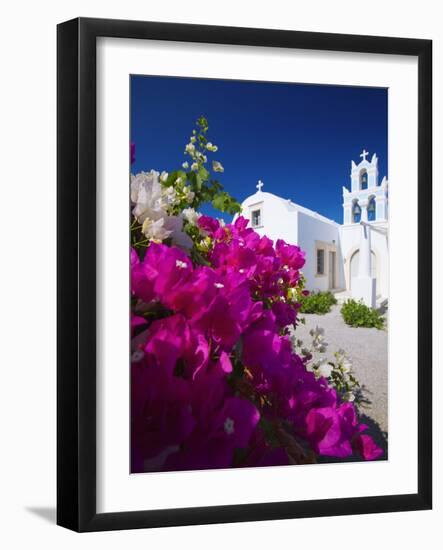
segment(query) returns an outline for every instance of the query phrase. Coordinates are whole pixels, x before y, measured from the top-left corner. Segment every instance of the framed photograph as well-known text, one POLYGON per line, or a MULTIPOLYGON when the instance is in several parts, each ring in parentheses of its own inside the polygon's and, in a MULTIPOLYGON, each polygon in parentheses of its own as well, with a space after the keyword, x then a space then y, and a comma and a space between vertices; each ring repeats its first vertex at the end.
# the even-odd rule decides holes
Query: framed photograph
POLYGON ((431 182, 432 42, 427 40, 80 18, 58 25, 58 524, 79 532, 428 509, 432 507, 432 409, 431 182))

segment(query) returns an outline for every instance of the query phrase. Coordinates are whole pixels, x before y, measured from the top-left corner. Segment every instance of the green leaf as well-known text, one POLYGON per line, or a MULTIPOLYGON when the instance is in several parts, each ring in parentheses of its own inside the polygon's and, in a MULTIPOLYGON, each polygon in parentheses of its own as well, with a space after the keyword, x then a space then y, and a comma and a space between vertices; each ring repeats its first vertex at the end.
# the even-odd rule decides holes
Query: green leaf
POLYGON ((212 200, 212 205, 214 208, 223 212, 225 211, 225 199, 223 195, 221 194, 217 196, 212 200))
POLYGON ((210 175, 207 169, 202 166, 201 166, 198 171, 198 174, 203 182, 208 180, 210 175))
POLYGON ((195 173, 196 172, 191 172, 188 176, 188 178, 191 184, 193 192, 198 193, 202 190, 202 180, 199 174, 195 173))
POLYGON ((178 171, 174 171, 169 174, 167 179, 166 182, 163 183, 164 186, 172 186, 175 182, 178 176, 178 171))

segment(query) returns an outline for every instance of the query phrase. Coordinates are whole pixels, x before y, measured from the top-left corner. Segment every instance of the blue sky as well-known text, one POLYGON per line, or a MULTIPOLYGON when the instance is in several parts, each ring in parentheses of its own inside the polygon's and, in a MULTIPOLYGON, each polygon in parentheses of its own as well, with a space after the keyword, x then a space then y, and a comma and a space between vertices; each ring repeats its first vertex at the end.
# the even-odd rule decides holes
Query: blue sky
MULTIPOLYGON (((342 223, 342 185, 349 186, 350 160, 359 162, 362 149, 378 154, 380 179, 387 174, 387 89, 376 88, 200 79, 148 76, 131 76, 131 140, 136 146, 136 161, 132 167, 133 173, 151 169, 171 171, 180 167, 185 158, 183 152, 197 118, 203 114, 209 121, 208 139, 219 146, 217 153, 208 156, 223 163, 225 171, 219 178, 227 190, 240 201, 256 191, 257 180, 261 179, 265 184, 263 190, 282 196, 342 223)), ((209 214, 215 214, 211 206, 202 211, 209 214)))

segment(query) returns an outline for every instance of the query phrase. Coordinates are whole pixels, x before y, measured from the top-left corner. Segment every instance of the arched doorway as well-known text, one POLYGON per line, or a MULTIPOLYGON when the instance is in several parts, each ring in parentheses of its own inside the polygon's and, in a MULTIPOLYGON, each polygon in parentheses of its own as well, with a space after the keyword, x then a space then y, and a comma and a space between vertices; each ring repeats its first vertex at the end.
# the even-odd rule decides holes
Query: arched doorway
MULTIPOLYGON (((353 278, 358 276, 359 260, 359 249, 352 254, 350 262, 350 277, 349 286, 352 291, 352 282, 353 278)), ((378 290, 377 267, 377 260, 374 251, 371 251, 371 277, 376 279, 376 296, 378 296, 378 290)))

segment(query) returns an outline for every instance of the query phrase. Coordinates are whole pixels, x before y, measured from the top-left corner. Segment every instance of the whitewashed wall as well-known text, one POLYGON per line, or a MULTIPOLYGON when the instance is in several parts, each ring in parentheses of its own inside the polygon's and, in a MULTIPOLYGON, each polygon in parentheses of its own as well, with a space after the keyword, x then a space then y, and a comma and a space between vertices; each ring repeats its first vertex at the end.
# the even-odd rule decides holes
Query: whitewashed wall
MULTIPOLYGON (((374 228, 371 232, 371 249, 374 253, 376 257, 377 294, 385 297, 389 297, 389 265, 388 242, 387 236, 376 231, 377 228, 387 230, 388 224, 385 222, 372 222, 371 224, 374 228)), ((348 290, 350 287, 350 261, 353 254, 359 247, 361 227, 359 224, 344 225, 340 227, 340 236, 344 267, 344 285, 348 290)))
POLYGON ((262 192, 258 192, 244 200, 242 204, 242 214, 246 219, 250 219, 250 211, 255 209, 255 205, 261 205, 262 211, 262 227, 253 228, 261 235, 265 235, 274 240, 283 239, 287 242, 293 244, 297 244, 297 221, 296 212, 283 200, 272 193, 262 192))
POLYGON ((344 280, 340 249, 338 225, 331 222, 327 222, 322 218, 316 218, 307 214, 300 210, 297 215, 298 219, 298 244, 306 253, 306 263, 303 270, 306 280, 306 286, 308 290, 315 291, 319 290, 324 291, 328 290, 329 286, 328 251, 325 251, 325 272, 323 276, 316 275, 317 268, 316 263, 316 241, 320 241, 336 245, 336 264, 338 268, 336 271, 336 287, 341 288, 344 280))

